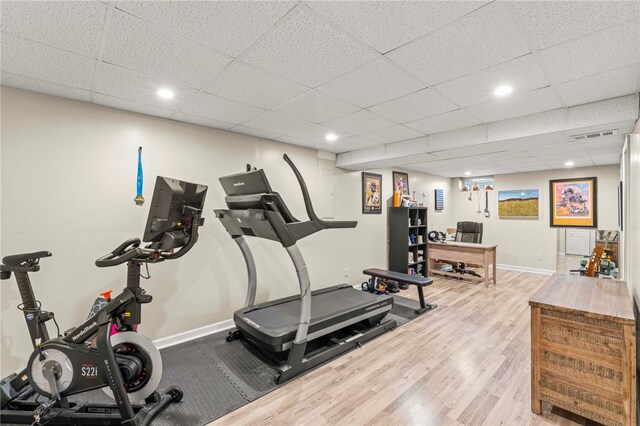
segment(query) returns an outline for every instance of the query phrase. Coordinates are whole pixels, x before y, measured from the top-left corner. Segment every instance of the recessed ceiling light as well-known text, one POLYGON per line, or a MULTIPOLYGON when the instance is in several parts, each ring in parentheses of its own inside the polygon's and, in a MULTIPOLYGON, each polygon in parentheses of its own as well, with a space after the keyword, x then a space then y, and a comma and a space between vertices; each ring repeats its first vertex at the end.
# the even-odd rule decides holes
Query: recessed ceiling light
POLYGON ((466 171, 464 174, 466 175, 464 176, 470 176, 471 174, 471 172, 470 171, 466 171))
POLYGON ((334 133, 328 133, 325 137, 326 140, 330 142, 336 141, 338 138, 338 136, 334 133))
POLYGON ((497 87, 494 92, 495 96, 499 97, 503 97, 507 96, 511 94, 513 90, 513 87, 509 85, 502 85, 498 87, 497 87))
POLYGON ((563 164, 567 167, 571 167, 575 165, 574 161, 568 160, 570 161, 567 161, 563 164))
POLYGON ((165 88, 161 89, 160 88, 157 92, 158 97, 159 97, 163 99, 173 99, 174 97, 174 93, 172 90, 165 88))

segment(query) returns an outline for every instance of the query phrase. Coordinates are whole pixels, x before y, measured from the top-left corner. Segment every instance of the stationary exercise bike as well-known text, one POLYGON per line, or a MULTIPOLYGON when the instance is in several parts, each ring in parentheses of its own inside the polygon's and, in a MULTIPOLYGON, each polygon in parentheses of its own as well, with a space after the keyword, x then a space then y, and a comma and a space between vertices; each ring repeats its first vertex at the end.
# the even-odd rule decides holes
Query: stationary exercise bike
POLYGON ((160 353, 151 340, 136 331, 141 321, 141 305, 152 302, 152 296, 140 287, 141 266, 178 258, 186 254, 195 244, 198 238, 198 229, 204 223, 201 214, 207 187, 158 176, 143 240, 150 243, 144 248, 138 238, 129 239, 95 262, 99 268, 127 264, 127 286, 116 298, 106 293, 106 304, 81 324, 54 338, 50 338, 46 323, 55 319, 54 313, 43 310, 40 301, 35 297, 28 274, 39 271, 41 259, 52 256, 46 251, 6 256, 0 266, 1 279, 9 279, 13 272, 17 282, 22 302, 18 307, 24 315, 34 349, 25 370, 3 381, 1 421, 5 423, 112 425, 116 424, 148 425, 168 404, 182 400, 182 391, 177 387, 171 387, 161 396, 156 390, 162 375, 162 363, 160 353), (115 400, 116 405, 70 402, 67 397, 100 388, 115 400), (39 395, 34 402, 28 397, 31 392, 39 395), (47 398, 43 403, 39 401, 40 397, 47 398))

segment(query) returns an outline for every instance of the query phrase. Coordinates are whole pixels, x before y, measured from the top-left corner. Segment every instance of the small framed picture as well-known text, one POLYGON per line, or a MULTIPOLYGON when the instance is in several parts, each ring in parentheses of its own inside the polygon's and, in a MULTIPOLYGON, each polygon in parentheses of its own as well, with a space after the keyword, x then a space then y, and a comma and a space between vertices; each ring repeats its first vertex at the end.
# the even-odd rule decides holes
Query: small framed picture
POLYGON ((579 178, 550 180, 550 225, 553 227, 581 227, 592 228, 597 227, 597 177, 588 177, 586 178, 579 178))
POLYGON ((409 183, 408 174, 402 172, 392 171, 393 183, 393 191, 400 191, 402 195, 410 195, 409 187, 409 183))
POLYGON ((367 214, 382 214, 382 175, 368 172, 362 172, 362 213, 367 214))
POLYGON ((435 189, 434 200, 434 208, 436 211, 440 211, 444 210, 444 190, 442 189, 435 189))

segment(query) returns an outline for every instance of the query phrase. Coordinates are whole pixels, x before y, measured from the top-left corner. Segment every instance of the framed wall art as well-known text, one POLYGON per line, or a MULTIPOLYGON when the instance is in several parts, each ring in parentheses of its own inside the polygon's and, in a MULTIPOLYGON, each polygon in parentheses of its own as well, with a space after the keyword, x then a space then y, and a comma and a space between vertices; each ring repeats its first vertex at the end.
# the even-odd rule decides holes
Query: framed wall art
POLYGON ((394 171, 392 172, 393 182, 394 187, 392 191, 400 191, 402 195, 410 195, 409 186, 409 179, 407 173, 394 171))
POLYGON ((579 227, 592 228, 597 227, 597 177, 587 177, 585 178, 578 178, 550 180, 550 225, 553 227, 579 227))
POLYGON ((382 214, 382 175, 368 172, 362 172, 362 213, 367 214, 382 214))
POLYGON ((498 218, 539 218, 539 189, 526 189, 524 190, 502 190, 498 191, 498 218))

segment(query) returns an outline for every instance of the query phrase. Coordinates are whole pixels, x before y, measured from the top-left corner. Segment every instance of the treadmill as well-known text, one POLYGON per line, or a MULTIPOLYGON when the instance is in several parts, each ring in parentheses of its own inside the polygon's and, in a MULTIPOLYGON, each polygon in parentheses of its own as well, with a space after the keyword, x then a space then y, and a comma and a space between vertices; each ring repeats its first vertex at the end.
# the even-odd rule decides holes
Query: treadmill
POLYGON ((282 157, 292 169, 300 186, 309 220, 302 222, 294 217, 279 194, 273 191, 263 170, 247 166, 246 172, 219 178, 226 195, 225 199, 228 209, 215 210, 216 216, 239 247, 246 262, 248 277, 248 290, 245 307, 234 312, 234 321, 236 328, 229 333, 227 340, 245 339, 279 363, 276 383, 280 383, 345 352, 397 326, 396 321, 385 317, 393 307, 393 297, 388 295, 377 295, 356 289, 346 283, 313 291, 303 257, 296 244, 298 240, 324 229, 355 228, 357 221, 324 221, 315 214, 306 184, 301 174, 286 154, 282 157), (299 282, 300 294, 255 305, 257 280, 255 263, 245 236, 263 238, 279 242, 287 251, 294 265, 299 282))

